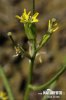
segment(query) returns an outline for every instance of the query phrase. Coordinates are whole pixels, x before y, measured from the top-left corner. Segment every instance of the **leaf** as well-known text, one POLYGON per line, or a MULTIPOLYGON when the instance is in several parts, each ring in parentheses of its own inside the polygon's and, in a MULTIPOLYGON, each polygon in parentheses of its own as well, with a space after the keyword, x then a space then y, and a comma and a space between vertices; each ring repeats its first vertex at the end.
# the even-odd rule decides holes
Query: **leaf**
POLYGON ((26 23, 24 25, 26 35, 29 40, 35 39, 36 32, 35 25, 34 24, 26 23))

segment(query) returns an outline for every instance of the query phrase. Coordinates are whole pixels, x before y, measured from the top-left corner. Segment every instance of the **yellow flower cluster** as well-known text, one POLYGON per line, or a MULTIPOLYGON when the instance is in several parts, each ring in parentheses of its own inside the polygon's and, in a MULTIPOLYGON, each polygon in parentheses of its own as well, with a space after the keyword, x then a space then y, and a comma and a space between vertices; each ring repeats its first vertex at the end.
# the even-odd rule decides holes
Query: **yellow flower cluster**
POLYGON ((50 32, 51 33, 56 31, 56 29, 57 31, 59 27, 57 22, 55 18, 51 18, 53 19, 49 20, 48 27, 48 32, 50 32))
POLYGON ((2 92, 0 92, 0 100, 8 100, 8 96, 7 98, 6 93, 2 92))
POLYGON ((23 13, 22 16, 15 15, 17 16, 15 17, 19 19, 21 23, 33 23, 38 22, 37 16, 40 14, 37 12, 32 16, 30 16, 31 12, 31 11, 27 13, 26 10, 25 8, 23 13))

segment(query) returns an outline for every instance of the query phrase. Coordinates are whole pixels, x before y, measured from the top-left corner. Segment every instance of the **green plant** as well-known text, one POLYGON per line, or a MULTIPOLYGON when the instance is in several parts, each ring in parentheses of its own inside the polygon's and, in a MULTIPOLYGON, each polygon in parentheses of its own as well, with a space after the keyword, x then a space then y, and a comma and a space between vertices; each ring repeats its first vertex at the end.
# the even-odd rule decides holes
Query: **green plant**
MULTIPOLYGON (((10 32, 8 32, 8 35, 10 38, 16 51, 17 56, 18 55, 20 54, 28 58, 29 60, 29 64, 30 64, 29 68, 29 72, 27 84, 25 90, 24 100, 29 100, 29 95, 31 90, 38 91, 36 90, 41 90, 45 89, 58 79, 59 76, 60 78, 60 76, 66 69, 66 65, 63 65, 54 77, 52 78, 46 83, 40 86, 33 86, 31 82, 32 82, 33 70, 35 58, 38 52, 47 42, 51 37, 53 33, 54 32, 59 28, 58 25, 58 24, 55 18, 50 19, 48 23, 48 29, 46 33, 47 34, 44 34, 41 40, 38 45, 37 47, 36 38, 36 27, 35 23, 39 21, 37 18, 38 14, 39 15, 38 11, 36 14, 35 11, 35 0, 32 0, 32 6, 33 4, 32 9, 33 14, 31 17, 30 13, 31 15, 31 12, 27 13, 25 8, 24 10, 24 14, 23 12, 22 16, 20 16, 16 15, 16 19, 17 18, 21 21, 19 22, 24 24, 25 33, 27 37, 29 42, 30 42, 29 48, 29 52, 26 52, 21 45, 15 43, 14 38, 13 40, 12 33, 10 32)), ((7 91, 8 89, 6 88, 11 88, 6 86, 8 85, 9 87, 8 82, 8 80, 4 77, 6 76, 1 77, 4 79, 5 78, 4 84, 6 80, 7 81, 5 85, 6 89, 7 91)), ((13 95, 11 95, 11 91, 8 91, 10 99, 11 100, 15 100, 13 99, 15 98, 11 99, 13 95)), ((2 72, 1 69, 0 71, 2 72)), ((2 74, 1 72, 0 74, 2 74)))
MULTIPOLYGON (((0 76, 1 76, 6 90, 8 95, 9 100, 14 100, 13 92, 12 91, 7 78, 4 71, 3 67, 0 66, 0 76)), ((8 100, 6 97, 5 100, 8 100)))

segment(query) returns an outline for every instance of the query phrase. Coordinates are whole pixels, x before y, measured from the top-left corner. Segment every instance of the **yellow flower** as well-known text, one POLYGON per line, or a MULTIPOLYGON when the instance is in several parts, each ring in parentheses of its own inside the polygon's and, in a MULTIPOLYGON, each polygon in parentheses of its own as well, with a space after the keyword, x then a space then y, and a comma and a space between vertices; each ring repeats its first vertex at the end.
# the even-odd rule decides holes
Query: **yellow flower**
POLYGON ((7 98, 6 93, 2 92, 0 92, 0 100, 8 100, 8 96, 7 98))
POLYGON ((30 10, 27 14, 26 9, 24 9, 24 11, 22 15, 23 16, 20 16, 16 15, 16 18, 20 19, 20 22, 23 23, 33 23, 38 22, 38 21, 37 17, 39 13, 36 13, 32 16, 30 16, 31 12, 30 10))
POLYGON ((36 13, 32 16, 32 22, 35 23, 33 22, 38 22, 37 16, 40 14, 38 12, 36 13))
POLYGON ((48 27, 48 32, 50 32, 51 33, 56 31, 56 29, 57 31, 59 27, 57 22, 55 18, 51 18, 53 19, 49 20, 48 27))

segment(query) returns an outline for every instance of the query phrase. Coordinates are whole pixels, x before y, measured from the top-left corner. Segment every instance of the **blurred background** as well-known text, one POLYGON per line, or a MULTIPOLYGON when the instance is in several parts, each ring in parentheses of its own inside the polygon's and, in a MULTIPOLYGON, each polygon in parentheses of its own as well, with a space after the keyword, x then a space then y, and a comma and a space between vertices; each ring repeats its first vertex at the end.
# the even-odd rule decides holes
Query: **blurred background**
MULTIPOLYGON (((24 57, 19 56, 15 57, 13 56, 16 54, 14 49, 12 43, 7 35, 7 34, 10 30, 13 34, 13 37, 16 42, 16 43, 20 43, 24 48, 27 52, 28 48, 28 41, 25 35, 23 24, 22 24, 15 18, 16 14, 21 15, 25 7, 28 11, 32 10, 32 0, 0 0, 0 65, 3 66, 4 69, 7 77, 11 86, 12 90, 16 100, 23 100, 24 92, 27 79, 28 75, 29 66, 28 59, 24 57)), ((36 57, 34 69, 33 74, 33 78, 32 83, 35 84, 42 84, 48 81, 57 71, 60 67, 60 65, 64 62, 66 55, 66 18, 66 0, 35 0, 36 2, 36 11, 40 12, 39 13, 39 23, 36 24, 37 30, 37 42, 38 44, 40 40, 44 33, 46 33, 47 29, 48 20, 52 18, 56 18, 59 24, 59 30, 53 34, 51 38, 47 43, 47 44, 39 51, 43 53, 37 57, 36 57), (40 63, 40 56, 42 60, 40 63)), ((62 91, 66 93, 66 71, 57 81, 56 86, 55 84, 54 90, 57 90, 62 91)), ((42 96, 38 95, 39 94, 33 92, 31 93, 30 94, 30 100, 41 100, 42 96)), ((3 83, 2 79, 0 77, 0 91, 6 91, 4 86, 3 83)), ((66 100, 66 95, 62 95, 58 100, 66 100)), ((57 98, 48 99, 46 100, 57 100, 57 98)))

